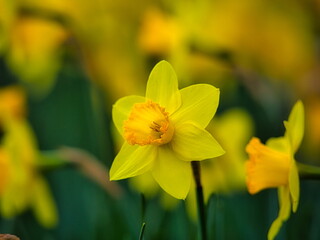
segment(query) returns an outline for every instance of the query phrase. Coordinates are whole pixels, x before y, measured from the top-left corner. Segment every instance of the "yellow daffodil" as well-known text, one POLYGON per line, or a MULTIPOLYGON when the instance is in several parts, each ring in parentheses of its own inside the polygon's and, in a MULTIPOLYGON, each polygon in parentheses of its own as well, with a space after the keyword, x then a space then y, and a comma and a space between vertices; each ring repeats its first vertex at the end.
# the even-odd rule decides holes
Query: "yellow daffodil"
POLYGON ((2 134, 0 145, 0 173, 1 177, 0 184, 0 210, 2 217, 11 218, 29 208, 32 208, 38 221, 45 227, 53 227, 57 222, 57 212, 48 185, 41 175, 37 170, 37 166, 40 155, 36 145, 36 140, 33 135, 32 131, 25 119, 24 113, 25 111, 25 101, 22 89, 15 87, 7 87, 0 90, 0 127, 2 134))
POLYGON ((167 61, 162 61, 155 66, 150 75, 146 89, 146 96, 130 96, 119 99, 114 105, 112 114, 115 125, 126 141, 115 158, 110 171, 110 180, 118 180, 137 176, 150 171, 156 182, 168 193, 178 199, 184 199, 190 188, 192 174, 190 162, 213 158, 221 155, 225 152, 211 134, 204 129, 215 114, 219 100, 219 90, 211 85, 203 84, 195 85, 179 90, 177 78, 173 69, 167 61))
POLYGON ((272 240, 277 234, 284 221, 288 219, 291 211, 296 212, 299 200, 299 177, 297 167, 295 162, 294 155, 298 148, 302 140, 304 133, 304 108, 302 102, 298 101, 293 108, 289 116, 289 120, 284 122, 286 130, 285 135, 282 137, 269 139, 266 145, 262 144, 258 138, 253 138, 245 148, 249 155, 249 159, 246 164, 247 178, 247 184, 248 190, 252 195, 266 188, 278 188, 278 193, 280 209, 278 216, 272 224, 268 234, 268 239, 272 240))

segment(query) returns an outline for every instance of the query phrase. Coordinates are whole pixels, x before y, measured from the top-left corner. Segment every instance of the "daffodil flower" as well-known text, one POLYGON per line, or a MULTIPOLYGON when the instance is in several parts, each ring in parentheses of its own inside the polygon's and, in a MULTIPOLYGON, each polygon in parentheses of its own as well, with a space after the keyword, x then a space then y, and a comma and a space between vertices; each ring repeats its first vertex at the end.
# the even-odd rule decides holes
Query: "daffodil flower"
POLYGON ((36 218, 44 227, 54 227, 58 222, 57 210, 48 185, 46 181, 38 171, 37 166, 40 154, 37 148, 37 144, 31 128, 25 119, 25 95, 21 88, 13 86, 0 89, 0 131, 3 131, 0 140, 0 212, 3 217, 7 218, 11 218, 30 208, 32 208, 36 218))
POLYGON ((284 221, 288 219, 291 211, 296 212, 299 200, 299 177, 294 155, 301 143, 304 133, 304 108, 302 102, 298 101, 293 108, 289 116, 289 120, 284 122, 286 130, 285 135, 282 137, 269 139, 265 145, 262 144, 258 138, 253 138, 249 143, 246 148, 250 158, 246 165, 247 177, 247 184, 248 190, 252 195, 266 188, 278 188, 278 193, 280 209, 278 216, 274 221, 271 226, 268 233, 268 239, 271 240, 277 235, 284 221))
POLYGON ((178 199, 185 199, 190 187, 192 177, 191 162, 212 158, 222 155, 224 151, 213 137, 205 128, 216 112, 219 100, 219 89, 207 84, 198 84, 179 90, 176 74, 170 64, 166 61, 162 61, 155 66, 150 75, 146 89, 146 96, 130 96, 119 99, 114 105, 112 113, 114 124, 126 141, 115 158, 110 171, 110 180, 118 180, 137 176, 150 171, 156 182, 168 193, 178 199))
POLYGON ((68 37, 68 32, 60 25, 52 21, 48 21, 40 18, 20 18, 15 20, 10 33, 10 46, 8 50, 7 59, 8 65, 12 71, 18 75, 20 80, 35 94, 40 94, 48 93, 52 88, 56 79, 56 75, 61 66, 60 59, 62 51, 61 47, 68 37))

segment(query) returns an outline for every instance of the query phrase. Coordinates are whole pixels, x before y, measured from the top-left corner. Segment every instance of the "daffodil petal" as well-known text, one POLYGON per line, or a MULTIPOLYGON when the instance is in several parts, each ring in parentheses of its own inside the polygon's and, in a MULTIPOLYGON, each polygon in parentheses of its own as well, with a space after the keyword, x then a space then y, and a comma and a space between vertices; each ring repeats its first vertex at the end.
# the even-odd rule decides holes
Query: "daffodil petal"
POLYGON ((117 155, 114 160, 112 166, 110 170, 110 180, 118 180, 133 177, 144 173, 151 169, 156 156, 156 147, 152 145, 143 146, 135 145, 133 146, 125 142, 117 155))
POLYGON ((162 189, 172 196, 178 199, 185 199, 189 191, 191 182, 192 173, 191 168, 191 164, 188 162, 180 160, 176 154, 171 150, 169 146, 163 146, 158 148, 158 156, 155 162, 152 172, 153 177, 158 183, 162 189))
POLYGON ((279 231, 283 223, 283 221, 279 218, 278 218, 274 220, 268 232, 268 240, 273 240, 275 238, 279 231))
POLYGON ((174 137, 171 142, 172 147, 175 152, 182 156, 185 160, 189 161, 209 159, 212 158, 217 157, 224 154, 225 152, 220 145, 209 132, 204 129, 199 127, 192 123, 184 123, 175 127, 174 137))
POLYGON ((298 206, 299 200, 300 191, 299 180, 299 176, 297 167, 295 161, 292 159, 291 165, 289 171, 289 184, 290 192, 292 203, 292 211, 295 212, 296 212, 298 206))
POLYGON ((177 123, 187 120, 197 123, 201 127, 205 128, 213 117, 216 112, 219 103, 219 99, 220 93, 219 89, 212 86, 208 84, 197 84, 184 88, 180 90, 181 96, 182 104, 178 111, 171 117, 174 122, 177 123))
POLYGON ((278 216, 274 221, 271 226, 268 233, 268 240, 272 240, 275 238, 279 231, 284 221, 287 220, 290 214, 291 203, 290 202, 290 195, 288 187, 281 187, 278 189, 279 205, 280 205, 279 208, 280 208, 278 216))
POLYGON ((295 153, 300 145, 301 142, 304 134, 304 107, 302 102, 301 101, 297 101, 297 102, 294 106, 289 116, 289 118, 287 122, 285 120, 284 124, 286 128, 286 132, 285 136, 287 136, 290 142, 292 148, 292 152, 295 153))
POLYGON ((287 139, 284 137, 280 137, 276 138, 271 138, 266 142, 266 146, 267 146, 273 149, 274 150, 285 153, 289 153, 290 151, 290 147, 289 147, 287 139))
POLYGON ((288 186, 282 186, 278 188, 279 207, 279 217, 284 221, 288 219, 290 215, 291 206, 290 193, 288 186))
POLYGON ((124 97, 120 99, 113 105, 112 114, 113 121, 116 127, 120 134, 122 134, 123 130, 123 122, 128 119, 128 117, 134 104, 136 103, 140 103, 145 101, 145 97, 133 95, 131 96, 124 97))
POLYGON ((167 112, 172 113, 176 111, 180 107, 181 103, 181 99, 180 92, 178 88, 178 82, 177 77, 174 70, 170 64, 165 61, 161 61, 154 67, 150 74, 147 85, 146 92, 146 98, 147 98, 159 104, 160 106, 165 108, 167 112))
POLYGON ((47 184, 42 178, 38 177, 35 182, 34 184, 35 184, 33 189, 32 200, 33 198, 32 204, 33 210, 34 208, 35 215, 39 222, 44 226, 49 228, 53 227, 57 224, 58 220, 57 211, 53 198, 49 190, 49 186, 47 184))

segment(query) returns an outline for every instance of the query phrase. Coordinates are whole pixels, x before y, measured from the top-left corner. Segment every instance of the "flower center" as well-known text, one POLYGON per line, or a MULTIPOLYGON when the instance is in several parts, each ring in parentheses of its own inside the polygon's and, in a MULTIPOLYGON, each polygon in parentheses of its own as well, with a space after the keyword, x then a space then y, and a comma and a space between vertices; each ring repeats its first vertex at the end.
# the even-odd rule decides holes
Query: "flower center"
POLYGON ((288 184, 290 163, 290 159, 289 155, 275 150, 262 144, 259 139, 253 138, 247 146, 246 149, 249 155, 249 161, 246 162, 247 180, 247 184, 248 190, 252 195, 264 189, 276 187, 283 186, 288 184))
POLYGON ((169 113, 164 110, 166 109, 149 100, 144 103, 137 103, 134 105, 128 118, 124 123, 124 137, 129 144, 133 145, 137 144, 141 146, 151 144, 156 145, 160 145, 168 143, 172 138, 174 130, 173 126, 169 121, 169 113))

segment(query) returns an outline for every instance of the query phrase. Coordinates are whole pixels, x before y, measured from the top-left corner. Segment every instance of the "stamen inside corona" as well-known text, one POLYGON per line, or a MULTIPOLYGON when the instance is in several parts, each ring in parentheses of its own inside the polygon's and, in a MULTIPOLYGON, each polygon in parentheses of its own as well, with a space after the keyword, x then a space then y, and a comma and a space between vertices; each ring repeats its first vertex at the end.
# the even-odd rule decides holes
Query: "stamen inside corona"
POLYGON ((160 145, 168 143, 172 138, 174 130, 172 125, 169 120, 169 113, 165 111, 165 109, 158 104, 148 100, 147 102, 135 104, 132 109, 128 119, 124 123, 124 137, 128 143, 132 145, 137 144, 141 146, 151 144, 156 145, 160 145))

